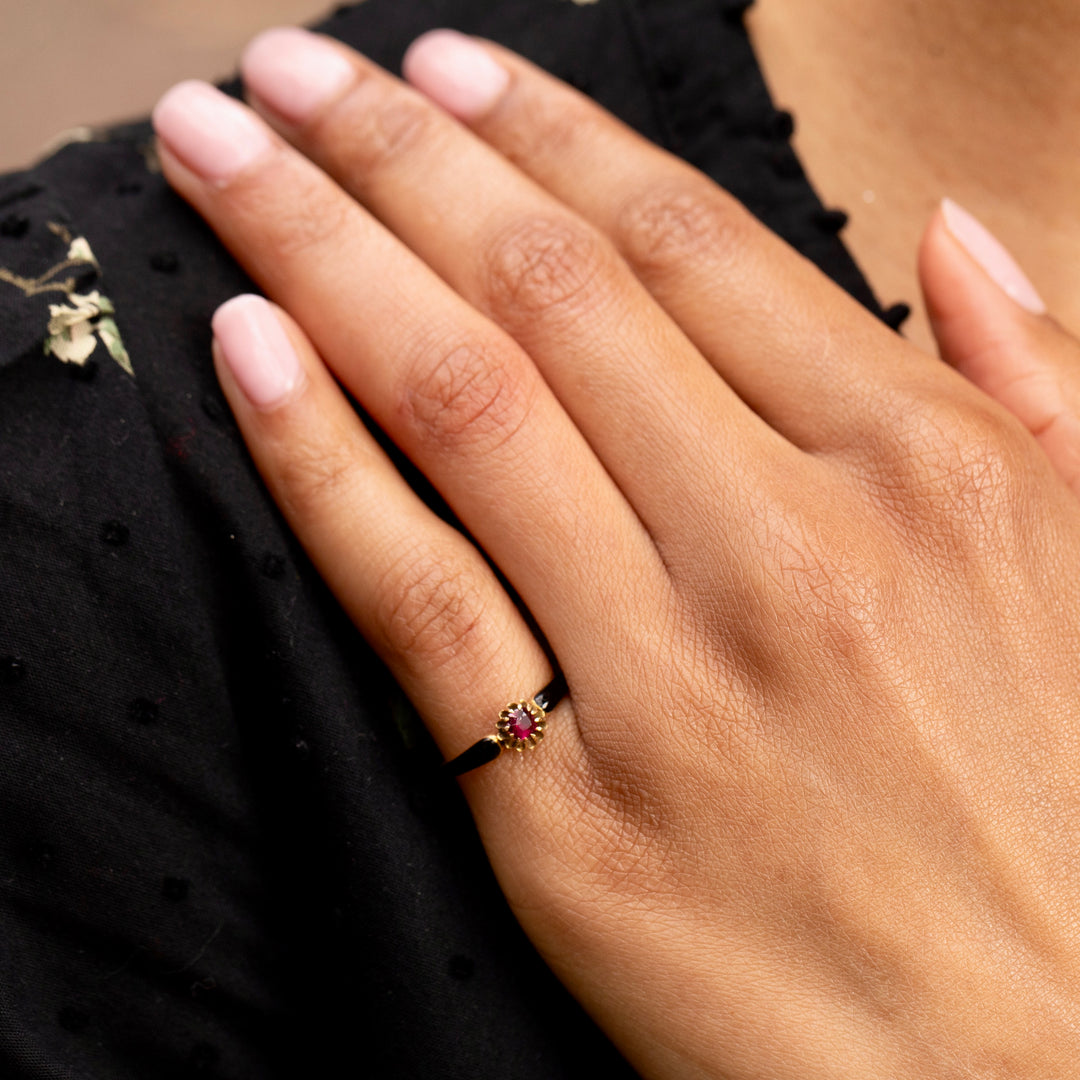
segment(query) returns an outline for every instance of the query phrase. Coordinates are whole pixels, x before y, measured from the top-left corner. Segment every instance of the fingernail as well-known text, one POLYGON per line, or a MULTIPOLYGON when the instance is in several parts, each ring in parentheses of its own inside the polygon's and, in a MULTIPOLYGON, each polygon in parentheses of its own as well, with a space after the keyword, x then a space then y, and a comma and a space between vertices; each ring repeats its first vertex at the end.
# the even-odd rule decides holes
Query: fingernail
POLYGON ((230 179, 271 147, 271 137, 262 122, 243 105, 206 83, 190 81, 181 83, 169 90, 158 103, 153 112, 153 123, 156 132, 168 149, 187 167, 206 180, 219 182, 230 179))
POLYGON ((290 123, 300 124, 314 114, 322 105, 341 93, 354 77, 354 68, 343 54, 323 38, 302 29, 289 27, 272 29, 257 36, 246 49, 241 64, 245 84, 253 93, 290 123))
POLYGON ((409 48, 403 62, 403 70, 408 81, 451 113, 467 120, 477 119, 490 110, 509 83, 509 73, 491 58, 483 48, 467 36, 448 30, 435 30, 422 35, 409 48))
POLYGON ((218 309, 212 320, 213 332, 227 366, 246 397, 257 408, 264 410, 272 408, 290 397, 305 378, 301 363, 293 346, 270 304, 262 297, 255 295, 241 295, 227 302, 218 309))
POLYGON ((1048 310, 1035 288, 1012 256, 996 237, 970 213, 949 198, 942 200, 943 217, 950 233, 1003 291, 1024 309, 1034 314, 1043 314, 1048 310))

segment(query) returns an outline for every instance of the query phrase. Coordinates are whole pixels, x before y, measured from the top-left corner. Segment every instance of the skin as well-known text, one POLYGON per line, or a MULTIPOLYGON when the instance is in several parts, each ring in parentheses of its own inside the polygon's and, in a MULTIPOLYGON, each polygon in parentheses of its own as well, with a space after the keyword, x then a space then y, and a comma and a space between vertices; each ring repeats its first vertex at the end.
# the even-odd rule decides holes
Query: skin
POLYGON ((757 0, 746 16, 748 28, 774 98, 794 108, 798 124, 794 143, 811 179, 828 204, 843 207, 852 217, 844 239, 884 301, 906 300, 916 308, 904 334, 928 351, 933 349, 932 331, 921 303, 913 253, 940 198, 946 193, 973 211, 1014 251, 1057 318, 1074 332, 1080 329, 1080 206, 1080 162, 1073 128, 1080 108, 1080 7, 1068 0, 757 0))
MULTIPOLYGON (((304 373, 278 401, 257 405, 245 395, 219 337, 214 354, 222 384, 260 471, 331 588, 407 689, 448 756, 485 734, 507 695, 534 693, 552 674, 542 650, 476 548, 419 504, 360 425, 335 376, 431 478, 534 615, 571 685, 539 752, 490 765, 462 781, 507 899, 543 955, 644 1076, 776 1080, 1064 1077, 1080 1058, 1080 727, 1080 596, 1068 586, 1080 557, 1080 506, 1070 482, 1068 438, 1038 441, 1074 418, 1076 344, 1054 320, 1025 312, 1006 298, 934 219, 922 248, 922 279, 950 367, 884 328, 708 182, 512 54, 487 44, 510 83, 492 106, 448 113, 344 48, 354 77, 329 100, 285 120, 248 81, 253 103, 279 134, 236 175, 201 177, 183 152, 163 139, 163 169, 273 299, 304 373), (1009 398, 1009 372, 1028 365, 1060 396, 1059 422, 1044 429, 1009 398), (996 401, 979 384, 1001 381, 996 401)), ((432 95, 438 91, 418 49, 406 69, 432 95)))

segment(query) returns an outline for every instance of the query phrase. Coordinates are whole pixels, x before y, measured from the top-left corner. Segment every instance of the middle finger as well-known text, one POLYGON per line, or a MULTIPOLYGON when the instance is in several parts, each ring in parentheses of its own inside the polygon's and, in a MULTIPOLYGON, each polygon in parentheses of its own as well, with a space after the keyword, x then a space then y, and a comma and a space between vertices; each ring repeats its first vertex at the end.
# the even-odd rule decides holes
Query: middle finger
POLYGON ((776 476, 781 459, 789 475, 798 456, 792 446, 744 405, 639 281, 606 237, 430 102, 368 60, 334 41, 291 28, 264 33, 246 52, 242 72, 255 105, 276 128, 365 205, 462 296, 506 330, 524 347, 662 548, 685 534, 688 518, 699 524, 701 504, 730 509, 735 476, 744 490, 776 476), (312 89, 301 74, 312 71, 321 56, 320 73, 333 66, 339 74, 312 89), (673 463, 678 465, 680 486, 670 484, 673 463))

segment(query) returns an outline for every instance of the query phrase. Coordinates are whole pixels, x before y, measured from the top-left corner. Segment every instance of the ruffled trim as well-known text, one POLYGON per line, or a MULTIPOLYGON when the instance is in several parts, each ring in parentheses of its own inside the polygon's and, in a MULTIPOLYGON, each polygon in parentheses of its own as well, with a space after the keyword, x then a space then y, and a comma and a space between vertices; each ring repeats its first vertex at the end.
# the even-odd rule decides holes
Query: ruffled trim
POLYGON ((651 90, 658 124, 667 146, 739 199, 757 218, 813 262, 869 310, 896 329, 911 311, 902 304, 885 309, 839 236, 848 220, 844 210, 826 207, 812 187, 791 144, 796 122, 790 112, 775 107, 743 23, 749 0, 622 0, 633 28, 645 79, 651 90))

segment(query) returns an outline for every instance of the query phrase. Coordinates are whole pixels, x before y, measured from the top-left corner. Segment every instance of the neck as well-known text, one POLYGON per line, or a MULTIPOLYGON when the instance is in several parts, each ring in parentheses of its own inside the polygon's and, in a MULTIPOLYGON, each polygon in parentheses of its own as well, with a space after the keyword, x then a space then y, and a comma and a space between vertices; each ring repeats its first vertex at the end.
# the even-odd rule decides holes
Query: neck
POLYGON ((814 0, 763 0, 763 4, 799 9, 815 46, 840 70, 847 66, 849 85, 868 117, 913 152, 926 157, 949 179, 959 170, 982 176, 1008 174, 1010 191, 1045 184, 1036 165, 1055 166, 1055 152, 1075 146, 1075 122, 1080 104, 1080 65, 1076 61, 1080 44, 1080 5, 1071 0, 814 0), (1050 131, 1065 140, 1065 147, 1047 147, 1050 131))
MULTIPOLYGON (((1080 161, 1075 131, 1080 105, 1080 4, 1065 0, 758 0, 747 23, 774 98, 795 111, 799 127, 796 145, 820 194, 851 212, 850 246, 884 301, 915 298, 914 255, 921 231, 939 198, 948 193, 984 219, 1031 269, 1052 308, 1080 323, 1076 276, 1068 274, 1080 241, 1080 161)), ((928 345, 928 332, 918 312, 910 335, 928 345)))

